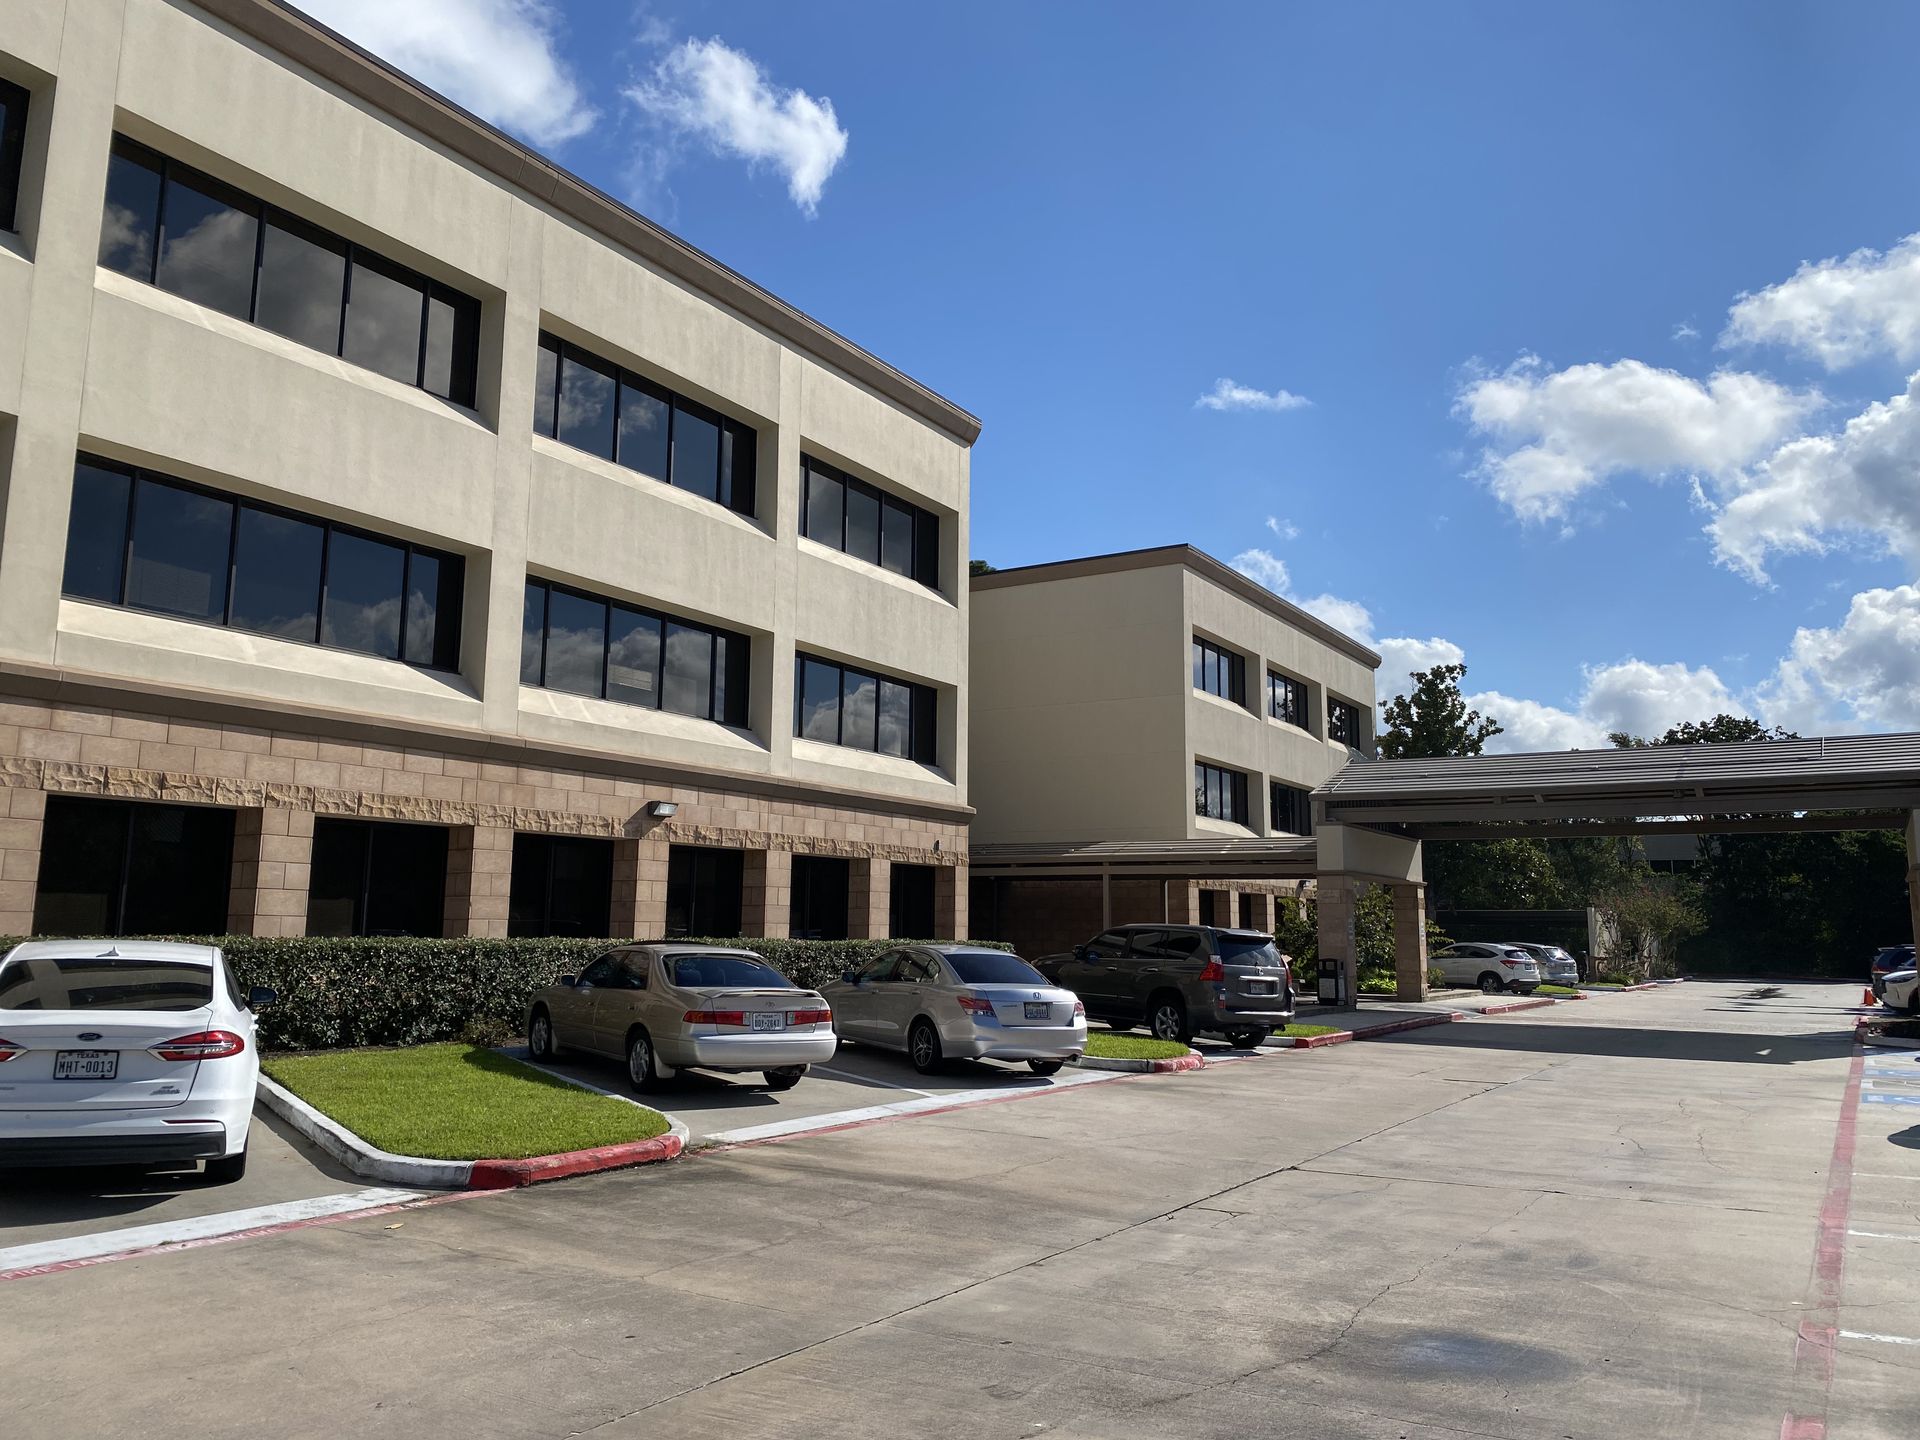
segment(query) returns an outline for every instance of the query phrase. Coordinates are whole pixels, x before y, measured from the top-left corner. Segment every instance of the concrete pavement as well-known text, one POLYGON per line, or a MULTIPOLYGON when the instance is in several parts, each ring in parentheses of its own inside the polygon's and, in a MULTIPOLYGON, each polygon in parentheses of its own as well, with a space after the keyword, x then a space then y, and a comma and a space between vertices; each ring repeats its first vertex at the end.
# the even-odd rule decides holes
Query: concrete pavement
POLYGON ((1873 1089, 1848 1034, 1858 987, 1693 984, 1216 1067, 1171 1079, 1129 1078, 423 1210, 6 1283, 0 1410, 22 1434, 766 1437, 1239 1436, 1777 1437, 1789 1415, 1820 1420, 1834 1440, 1910 1438, 1920 1387, 1920 1260, 1920 1105, 1850 1103, 1854 1093, 1902 1095, 1907 1057, 1876 1051, 1873 1089))

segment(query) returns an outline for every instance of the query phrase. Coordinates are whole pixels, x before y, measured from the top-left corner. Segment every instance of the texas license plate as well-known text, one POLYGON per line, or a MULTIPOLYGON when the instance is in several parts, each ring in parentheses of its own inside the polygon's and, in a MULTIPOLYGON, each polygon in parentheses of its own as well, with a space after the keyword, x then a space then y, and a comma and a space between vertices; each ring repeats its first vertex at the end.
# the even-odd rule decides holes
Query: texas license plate
POLYGON ((754 1013, 751 1017, 751 1029, 758 1031, 773 1031, 784 1030, 786 1023, 786 1015, 782 1012, 754 1013))
POLYGON ((1259 995, 1270 995, 1274 993, 1276 982, 1256 980, 1247 982, 1247 989, 1248 993, 1259 995))
POLYGON ((1024 1016, 1028 1019, 1045 1019, 1050 1018, 1051 1006, 1048 1002, 1024 1002, 1024 1016))
POLYGON ((101 1080, 116 1079, 119 1052, 103 1050, 67 1050, 55 1052, 54 1079, 101 1080))

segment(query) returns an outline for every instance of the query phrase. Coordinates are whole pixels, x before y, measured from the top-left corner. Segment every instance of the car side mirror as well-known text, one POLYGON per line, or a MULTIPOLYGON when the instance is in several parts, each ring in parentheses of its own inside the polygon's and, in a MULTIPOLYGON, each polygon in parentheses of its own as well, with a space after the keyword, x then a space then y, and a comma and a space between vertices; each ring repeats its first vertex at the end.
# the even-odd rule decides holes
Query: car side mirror
POLYGON ((1073 955, 1076 960, 1084 961, 1087 957, 1088 946, 1084 944, 1076 944, 1073 948, 1073 955))
POLYGON ((276 991, 268 987, 256 986, 249 989, 247 1001, 248 1009, 256 1012, 277 1002, 278 996, 276 991))
POLYGON ((578 982, 577 976, 570 974, 564 974, 559 977, 559 985, 570 988, 576 986, 578 982))

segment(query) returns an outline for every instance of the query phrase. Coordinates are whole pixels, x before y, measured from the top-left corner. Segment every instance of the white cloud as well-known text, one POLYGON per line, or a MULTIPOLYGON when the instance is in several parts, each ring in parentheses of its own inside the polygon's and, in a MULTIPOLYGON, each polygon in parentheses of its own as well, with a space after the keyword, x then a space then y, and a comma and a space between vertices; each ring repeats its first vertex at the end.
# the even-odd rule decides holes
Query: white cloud
POLYGON ((668 52, 655 66, 651 77, 627 87, 624 94, 638 107, 670 129, 704 140, 715 152, 740 156, 752 166, 771 165, 785 177, 791 199, 810 216, 816 211, 826 183, 846 153, 849 134, 839 123, 831 100, 772 84, 754 60, 712 37, 702 42, 690 39, 668 52))
POLYGON ((1905 364, 1920 358, 1920 233, 1906 237, 1884 253, 1864 248, 1847 256, 1802 264, 1791 278, 1757 292, 1741 294, 1731 308, 1720 345, 1773 343, 1791 347, 1835 369, 1884 353, 1905 364))
POLYGON ((1465 653, 1459 645, 1437 636, 1423 640, 1412 637, 1389 638, 1376 641, 1372 647, 1382 655, 1382 663, 1378 673, 1380 690, 1385 697, 1406 690, 1410 674, 1428 670, 1438 665, 1463 663, 1465 653))
POLYGON ((1681 663, 1657 664, 1631 659, 1619 663, 1586 669, 1580 702, 1571 710, 1490 691, 1466 696, 1468 704, 1499 723, 1504 731, 1486 744, 1491 753, 1514 753, 1538 750, 1605 748, 1610 732, 1621 731, 1653 739, 1681 722, 1703 720, 1724 712, 1741 713, 1743 705, 1710 667, 1693 668, 1681 663))
POLYGON ((1302 596, 1292 593, 1291 577, 1285 562, 1266 549, 1253 547, 1236 554, 1229 563, 1246 576, 1364 645, 1373 646, 1373 623, 1369 610, 1359 602, 1328 594, 1302 596))
POLYGON ((1297 539, 1301 533, 1296 525, 1291 522, 1270 515, 1266 517, 1265 524, 1267 529, 1280 539, 1289 542, 1297 539))
POLYGON ((1486 742, 1485 749, 1491 753, 1518 753, 1553 750, 1606 748, 1607 728, 1585 717, 1539 702, 1511 697, 1497 691, 1485 691, 1466 696, 1467 705, 1500 724, 1503 731, 1486 742))
POLYGON ((1720 561, 1758 581, 1766 581, 1765 563, 1770 553, 1823 552, 1850 539, 1865 539, 1920 560, 1920 373, 1915 373, 1906 391, 1851 418, 1838 432, 1793 438, 1727 489, 1732 496, 1719 506, 1707 527, 1720 561))
POLYGON ((1832 733, 1837 729, 1920 729, 1920 584, 1858 592, 1838 627, 1798 629, 1789 652, 1757 697, 1768 720, 1804 734, 1832 733))
POLYGON ((596 119, 578 81, 558 52, 559 15, 544 0, 298 0, 301 10, 484 118, 542 145, 555 145, 584 133, 596 119))
POLYGON ((1283 412, 1310 406, 1312 402, 1306 398, 1283 389, 1267 392, 1243 385, 1229 378, 1223 377, 1217 380, 1213 390, 1200 396, 1195 402, 1195 407, 1217 411, 1246 411, 1283 412))
POLYGON ((1497 497, 1524 521, 1565 520, 1575 499, 1616 473, 1637 472, 1656 478, 1677 474, 1704 475, 1724 482, 1795 431, 1804 417, 1823 402, 1817 392, 1795 392, 1761 376, 1725 370, 1703 382, 1632 359, 1549 371, 1536 356, 1524 356, 1504 372, 1472 378, 1458 393, 1454 411, 1490 441, 1475 471, 1497 497))
POLYGON ((1291 587, 1291 578, 1285 562, 1265 549, 1255 547, 1241 552, 1229 561, 1235 569, 1266 588, 1283 597, 1287 595, 1291 587))
POLYGON ((1700 332, 1691 323, 1683 321, 1673 327, 1672 334, 1672 339, 1676 341, 1690 341, 1700 338, 1700 332))

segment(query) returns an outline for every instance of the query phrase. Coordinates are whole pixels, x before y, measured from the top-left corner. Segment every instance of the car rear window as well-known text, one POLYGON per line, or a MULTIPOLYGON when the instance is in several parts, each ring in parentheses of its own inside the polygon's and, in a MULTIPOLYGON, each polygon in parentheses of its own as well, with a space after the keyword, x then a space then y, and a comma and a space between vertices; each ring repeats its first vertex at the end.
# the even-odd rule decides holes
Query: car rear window
POLYGON ((92 957, 45 957, 10 961, 0 966, 0 1010, 44 1010, 192 1011, 210 1005, 213 993, 212 969, 205 964, 156 960, 115 960, 92 957))
POLYGON ((1224 963, 1235 963, 1273 967, 1279 967, 1285 962, 1270 939, 1215 935, 1215 946, 1218 958, 1224 963))
POLYGON ((946 959, 960 981, 969 985, 992 984, 1043 985, 1048 983, 1033 967, 1017 956, 1008 953, 987 951, 948 953, 946 959))
POLYGON ((798 987, 766 963, 750 957, 722 955, 681 955, 670 958, 671 971, 675 985, 688 988, 739 987, 793 989, 798 987))

